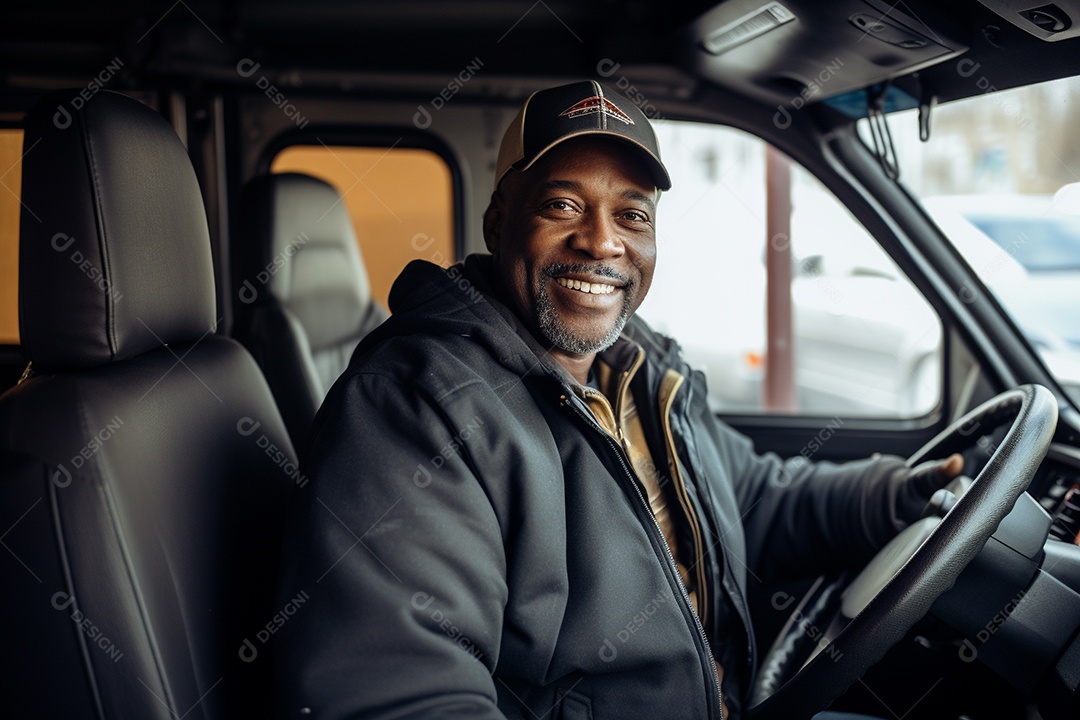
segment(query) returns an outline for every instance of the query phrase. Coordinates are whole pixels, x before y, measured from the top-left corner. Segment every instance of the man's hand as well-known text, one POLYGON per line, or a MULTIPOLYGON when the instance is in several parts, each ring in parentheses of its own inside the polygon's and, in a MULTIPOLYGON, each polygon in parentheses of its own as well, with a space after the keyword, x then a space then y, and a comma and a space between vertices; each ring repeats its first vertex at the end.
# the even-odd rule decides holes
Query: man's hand
POLYGON ((894 521, 905 526, 918 519, 934 492, 945 486, 963 472, 964 458, 957 452, 942 460, 925 461, 916 467, 897 472, 891 480, 895 485, 894 521))

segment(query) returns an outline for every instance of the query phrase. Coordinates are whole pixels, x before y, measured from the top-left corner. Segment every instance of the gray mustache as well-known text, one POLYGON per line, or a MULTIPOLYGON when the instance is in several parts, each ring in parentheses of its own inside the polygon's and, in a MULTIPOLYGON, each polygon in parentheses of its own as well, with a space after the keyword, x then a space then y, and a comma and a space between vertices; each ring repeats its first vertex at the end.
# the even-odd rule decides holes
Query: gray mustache
POLYGON ((606 265, 592 265, 581 263, 573 264, 557 264, 549 266, 544 270, 544 274, 552 278, 572 273, 590 274, 615 280, 622 284, 629 286, 631 283, 631 279, 625 276, 606 265))

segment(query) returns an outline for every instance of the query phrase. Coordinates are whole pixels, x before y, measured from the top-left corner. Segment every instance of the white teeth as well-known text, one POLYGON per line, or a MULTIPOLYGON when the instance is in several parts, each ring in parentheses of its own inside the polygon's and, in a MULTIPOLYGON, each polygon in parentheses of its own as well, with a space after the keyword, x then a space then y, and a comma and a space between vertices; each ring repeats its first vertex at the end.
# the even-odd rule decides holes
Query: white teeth
POLYGON ((615 286, 602 283, 590 283, 566 278, 558 277, 555 281, 564 287, 580 291, 585 293, 602 295, 611 293, 615 290, 615 286))

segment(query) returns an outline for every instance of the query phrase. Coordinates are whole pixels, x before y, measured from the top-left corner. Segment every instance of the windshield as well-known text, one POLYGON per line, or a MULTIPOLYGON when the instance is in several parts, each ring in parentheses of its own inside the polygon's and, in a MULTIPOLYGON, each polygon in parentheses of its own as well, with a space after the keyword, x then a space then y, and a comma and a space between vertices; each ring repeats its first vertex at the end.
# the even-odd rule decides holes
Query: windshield
MULTIPOLYGON (((1080 114, 1080 76, 1006 91, 990 91, 976 97, 935 107, 932 113, 930 141, 920 141, 916 110, 890 114, 889 122, 904 185, 923 202, 926 209, 1041 354, 1047 366, 1076 401, 1080 399, 1080 139, 1075 120, 1080 114)), ((864 119, 859 127, 869 145, 869 129, 864 119)))
POLYGON ((1014 258, 1029 272, 1073 271, 1080 270, 1080 217, 1057 217, 1050 214, 1049 208, 1045 214, 1016 217, 973 212, 965 216, 975 227, 1004 249, 1008 250, 1014 238, 1023 238, 1024 242, 1015 246, 1014 258))

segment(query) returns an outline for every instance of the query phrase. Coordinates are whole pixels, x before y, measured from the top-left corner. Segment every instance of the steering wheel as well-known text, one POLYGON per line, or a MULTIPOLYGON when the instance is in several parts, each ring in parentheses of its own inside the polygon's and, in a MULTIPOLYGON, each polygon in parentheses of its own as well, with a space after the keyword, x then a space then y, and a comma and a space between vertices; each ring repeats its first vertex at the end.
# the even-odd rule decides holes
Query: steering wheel
MULTIPOLYGON (((979 552, 1028 485, 1047 452, 1056 427, 1058 406, 1054 395, 1044 387, 1031 384, 1001 393, 953 422, 906 461, 912 467, 925 460, 942 457, 971 445, 975 439, 1012 421, 1012 425, 971 486, 940 522, 924 520, 912 525, 882 549, 850 585, 843 601, 846 609, 855 608, 854 618, 787 681, 761 700, 760 686, 754 690, 747 718, 751 720, 805 719, 825 708, 885 655, 929 610, 935 600, 953 586, 960 573, 979 552)), ((793 642, 781 641, 763 663, 763 677, 775 679, 787 676, 779 665, 794 666, 793 642)), ((829 607, 833 624, 843 624, 835 602, 819 596, 815 601, 819 608, 829 607)), ((805 634, 800 623, 795 623, 789 633, 805 634)), ((829 617, 819 627, 829 626, 829 617)))

